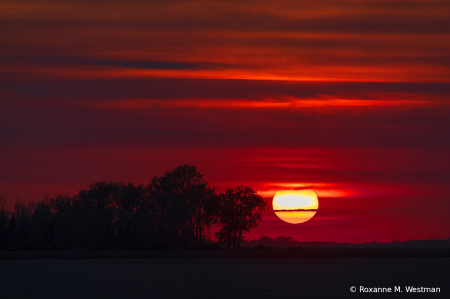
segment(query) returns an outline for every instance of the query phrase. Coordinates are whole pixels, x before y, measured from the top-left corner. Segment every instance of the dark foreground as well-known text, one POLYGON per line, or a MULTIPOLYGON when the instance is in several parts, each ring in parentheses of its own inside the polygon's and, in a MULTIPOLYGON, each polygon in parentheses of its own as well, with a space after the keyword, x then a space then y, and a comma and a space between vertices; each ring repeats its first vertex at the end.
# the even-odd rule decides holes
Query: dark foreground
POLYGON ((0 251, 0 260, 7 259, 165 259, 169 258, 179 259, 202 258, 350 258, 395 257, 450 257, 450 247, 373 247, 367 246, 361 247, 353 246, 345 247, 341 246, 339 247, 301 247, 286 249, 288 248, 272 248, 268 247, 260 248, 248 248, 237 250, 173 250, 127 251, 112 250, 110 251, 90 251, 78 250, 56 251, 0 251))
POLYGON ((355 257, 251 258, 211 258, 179 257, 173 258, 165 256, 164 258, 113 258, 109 259, 69 258, 50 259, 8 258, 0 260, 0 298, 97 298, 237 298, 424 298, 450 298, 450 257, 355 257), (440 287, 441 293, 407 293, 405 286, 426 287, 440 287), (359 293, 360 286, 369 287, 392 287, 392 293, 359 293), (403 292, 394 292, 394 286, 400 286, 403 292), (349 291, 352 286, 358 287, 356 294, 349 291))

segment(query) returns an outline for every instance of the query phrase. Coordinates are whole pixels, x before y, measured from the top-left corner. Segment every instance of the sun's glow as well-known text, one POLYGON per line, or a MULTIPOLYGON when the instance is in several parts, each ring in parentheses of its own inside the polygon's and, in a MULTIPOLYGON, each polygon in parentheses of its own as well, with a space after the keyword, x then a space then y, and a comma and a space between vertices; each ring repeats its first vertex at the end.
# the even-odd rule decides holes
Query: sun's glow
POLYGON ((273 202, 273 209, 276 215, 282 220, 289 223, 294 224, 303 223, 311 219, 315 214, 318 208, 318 199, 316 194, 311 190, 280 190, 274 195, 273 202))

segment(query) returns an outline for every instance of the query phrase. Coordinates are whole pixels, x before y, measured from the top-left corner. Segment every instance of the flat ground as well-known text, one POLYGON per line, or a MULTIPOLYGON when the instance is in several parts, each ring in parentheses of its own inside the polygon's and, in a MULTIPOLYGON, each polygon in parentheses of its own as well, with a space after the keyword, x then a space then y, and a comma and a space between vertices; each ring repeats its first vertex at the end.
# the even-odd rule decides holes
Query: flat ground
POLYGON ((65 298, 196 298, 364 298, 450 298, 450 257, 347 257, 260 258, 212 258, 203 258, 91 259, 87 258, 79 259, 0 259, 0 298, 65 298), (350 292, 350 286, 381 287, 390 287, 401 286, 403 292, 378 294, 370 293, 350 292), (441 287, 441 293, 406 293, 405 286, 441 287))

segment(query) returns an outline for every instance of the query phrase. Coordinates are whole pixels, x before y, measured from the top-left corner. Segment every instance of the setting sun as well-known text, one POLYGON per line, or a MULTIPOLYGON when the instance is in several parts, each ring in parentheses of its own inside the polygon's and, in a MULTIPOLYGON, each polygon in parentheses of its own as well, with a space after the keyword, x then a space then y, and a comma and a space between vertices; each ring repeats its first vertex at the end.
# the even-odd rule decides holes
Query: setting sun
POLYGON ((280 190, 274 195, 273 202, 273 209, 276 215, 282 220, 288 223, 295 224, 303 223, 309 220, 314 216, 317 211, 318 207, 318 199, 316 194, 311 190, 280 190))

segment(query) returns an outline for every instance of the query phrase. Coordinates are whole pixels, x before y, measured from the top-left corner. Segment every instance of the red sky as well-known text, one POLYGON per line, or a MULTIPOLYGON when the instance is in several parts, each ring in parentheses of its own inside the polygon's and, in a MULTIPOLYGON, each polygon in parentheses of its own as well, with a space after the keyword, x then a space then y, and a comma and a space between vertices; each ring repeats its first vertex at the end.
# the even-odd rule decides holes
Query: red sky
POLYGON ((115 180, 145 184, 154 176, 186 163, 196 165, 208 181, 220 189, 245 184, 256 189, 270 202, 276 189, 294 183, 310 186, 319 196, 319 210, 314 218, 305 224, 294 225, 281 222, 271 210, 264 214, 263 221, 247 238, 290 236, 298 240, 346 241, 352 242, 450 238, 450 5, 448 1, 143 1, 0 1, 0 192, 7 194, 11 203, 17 196, 24 200, 41 200, 44 194, 75 193, 98 180, 115 180))

